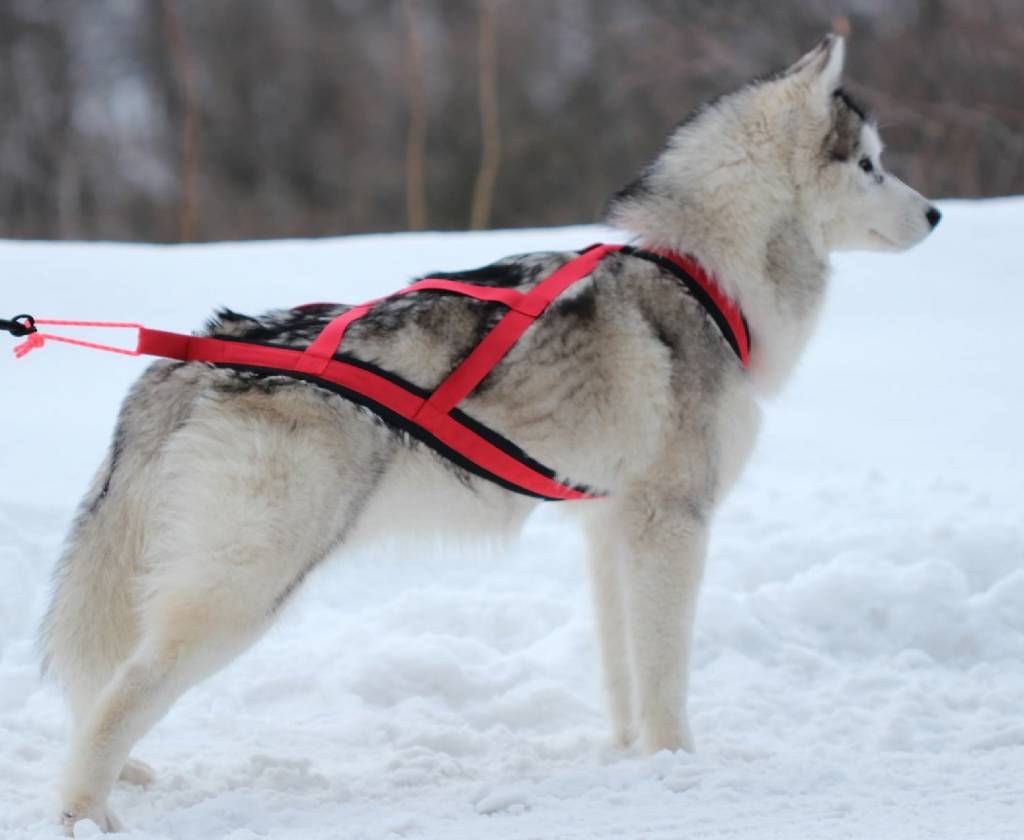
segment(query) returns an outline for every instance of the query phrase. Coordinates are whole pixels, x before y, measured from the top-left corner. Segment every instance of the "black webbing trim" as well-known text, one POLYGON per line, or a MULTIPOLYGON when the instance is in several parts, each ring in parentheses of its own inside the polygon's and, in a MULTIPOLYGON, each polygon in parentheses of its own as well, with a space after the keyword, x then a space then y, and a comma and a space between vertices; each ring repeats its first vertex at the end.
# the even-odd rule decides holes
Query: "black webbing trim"
MULTIPOLYGON (((630 246, 623 246, 619 252, 654 263, 680 280, 691 294, 703 307, 712 318, 737 357, 742 359, 738 338, 719 307, 700 284, 688 273, 673 261, 657 254, 630 246)), ((741 315, 747 346, 750 346, 749 328, 745 319, 741 315)))
MULTIPOLYGON (((565 501, 559 498, 537 493, 522 487, 489 471, 448 446, 421 427, 359 392, 305 373, 289 370, 237 364, 207 363, 219 368, 223 368, 265 376, 282 376, 310 383, 335 393, 371 411, 387 424, 408 434, 465 470, 513 492, 547 501, 565 501)), ((458 409, 454 409, 450 414, 453 420, 460 423, 530 469, 550 480, 556 480, 554 471, 533 459, 508 439, 458 409)), ((419 396, 428 396, 430 392, 409 383, 394 374, 366 362, 339 355, 335 358, 381 376, 419 396)), ((600 495, 583 486, 563 483, 565 487, 590 495, 600 495)), ((263 346, 282 346, 259 342, 263 346)))

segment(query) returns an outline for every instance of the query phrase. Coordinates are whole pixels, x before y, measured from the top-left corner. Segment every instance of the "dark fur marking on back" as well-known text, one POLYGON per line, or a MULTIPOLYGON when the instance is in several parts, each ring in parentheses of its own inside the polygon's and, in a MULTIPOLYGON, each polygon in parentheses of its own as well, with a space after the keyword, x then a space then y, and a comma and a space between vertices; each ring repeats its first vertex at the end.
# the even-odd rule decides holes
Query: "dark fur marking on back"
POLYGON ((240 371, 234 370, 231 375, 210 384, 210 388, 218 396, 234 396, 254 391, 264 394, 270 394, 283 388, 294 387, 300 384, 294 378, 283 375, 263 375, 249 371, 240 371))
POLYGON ((206 323, 206 333, 212 337, 232 339, 241 338, 254 341, 280 340, 290 343, 307 343, 312 341, 335 314, 348 308, 326 304, 313 310, 289 310, 281 315, 258 318, 247 316, 225 309, 218 310, 214 318, 206 323))
POLYGON ((452 272, 434 272, 417 279, 429 278, 449 280, 489 287, 514 287, 522 284, 525 278, 524 267, 518 263, 498 263, 472 269, 452 272))
POLYGON ((597 309, 596 304, 596 297, 592 285, 584 288, 576 294, 565 298, 556 299, 554 305, 555 313, 560 316, 573 318, 583 321, 591 321, 595 317, 597 309))
POLYGON ((228 324, 236 325, 243 324, 251 324, 254 329, 259 327, 259 322, 254 318, 235 311, 225 307, 221 307, 215 312, 214 316, 208 319, 204 327, 205 330, 212 333, 228 324))

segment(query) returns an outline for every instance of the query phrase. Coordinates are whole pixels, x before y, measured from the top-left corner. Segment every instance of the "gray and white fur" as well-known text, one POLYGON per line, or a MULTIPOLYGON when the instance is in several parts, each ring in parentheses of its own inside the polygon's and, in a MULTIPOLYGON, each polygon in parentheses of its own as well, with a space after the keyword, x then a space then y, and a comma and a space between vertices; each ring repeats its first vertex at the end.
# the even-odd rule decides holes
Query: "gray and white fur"
MULTIPOLYGON (((692 626, 712 513, 740 471, 754 444, 760 416, 758 400, 783 385, 812 331, 825 291, 829 252, 842 248, 903 251, 924 239, 939 218, 928 201, 882 168, 877 128, 840 88, 843 41, 830 36, 787 70, 707 105, 678 127, 653 163, 609 204, 608 220, 645 246, 675 249, 695 257, 743 309, 752 335, 752 366, 746 372, 708 314, 677 280, 652 262, 614 254, 549 308, 461 407, 573 482, 609 492, 602 500, 567 503, 564 507, 585 529, 614 741, 649 751, 694 748, 685 713, 692 626)), ((187 688, 226 664, 260 637, 307 574, 328 556, 360 543, 395 534, 513 535, 536 503, 468 473, 338 394, 292 379, 161 360, 150 367, 126 396, 110 451, 81 507, 56 572, 53 598, 41 630, 46 664, 65 690, 71 717, 71 744, 61 785, 61 819, 67 831, 87 817, 109 831, 120 826, 107 801, 117 777, 144 783, 152 772, 129 751, 187 688)), ((384 302, 348 330, 343 351, 427 389, 435 387, 501 314, 501 306, 452 295, 418 292, 384 302)), ((276 311, 254 319, 224 311, 208 326, 208 334, 243 336, 302 348, 343 306, 308 311, 276 311)), ((544 253, 509 258, 460 279, 528 290, 572 254, 544 253)))

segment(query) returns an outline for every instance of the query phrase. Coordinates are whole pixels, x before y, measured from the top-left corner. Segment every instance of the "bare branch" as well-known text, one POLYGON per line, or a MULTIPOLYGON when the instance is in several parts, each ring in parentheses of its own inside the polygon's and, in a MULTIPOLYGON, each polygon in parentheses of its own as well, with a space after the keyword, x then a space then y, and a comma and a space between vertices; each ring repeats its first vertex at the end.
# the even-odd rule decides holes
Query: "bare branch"
POLYGON ((481 122, 482 154, 474 191, 471 215, 471 229, 483 229, 489 225, 494 189, 501 157, 499 124, 497 78, 496 11, 495 0, 480 0, 479 14, 478 67, 478 98, 481 122))
POLYGON ((160 0, 161 11, 168 36, 172 61, 183 98, 183 116, 181 134, 181 151, 182 157, 179 220, 179 241, 188 242, 192 240, 196 229, 198 212, 197 183, 199 160, 198 108, 189 52, 178 18, 174 0, 160 0))
POLYGON ((406 143, 406 189, 407 223, 410 230, 424 230, 427 225, 427 211, 424 171, 427 118, 425 93, 423 81, 422 62, 419 38, 417 32, 417 0, 405 0, 404 5, 406 22, 407 66, 407 83, 409 107, 409 122, 406 143))

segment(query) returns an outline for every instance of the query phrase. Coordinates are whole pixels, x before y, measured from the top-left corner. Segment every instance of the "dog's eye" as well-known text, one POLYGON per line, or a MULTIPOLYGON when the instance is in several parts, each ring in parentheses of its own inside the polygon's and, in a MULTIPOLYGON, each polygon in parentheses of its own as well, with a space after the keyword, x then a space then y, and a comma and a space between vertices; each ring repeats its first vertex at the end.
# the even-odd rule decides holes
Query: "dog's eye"
POLYGON ((874 169, 872 161, 866 157, 862 157, 859 162, 859 166, 863 171, 867 173, 871 173, 874 169))

